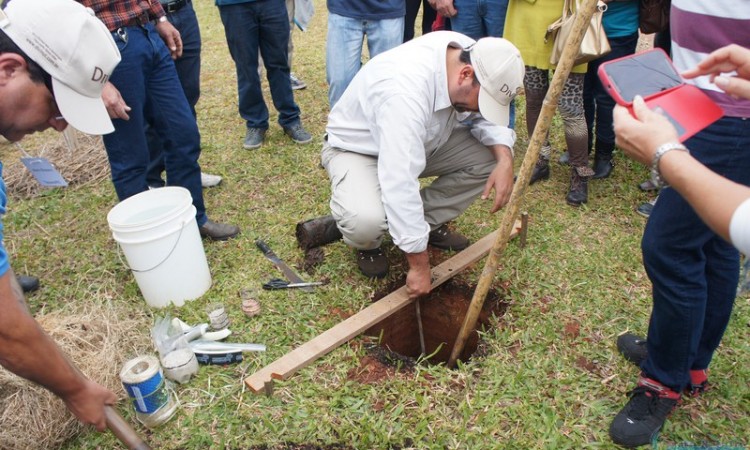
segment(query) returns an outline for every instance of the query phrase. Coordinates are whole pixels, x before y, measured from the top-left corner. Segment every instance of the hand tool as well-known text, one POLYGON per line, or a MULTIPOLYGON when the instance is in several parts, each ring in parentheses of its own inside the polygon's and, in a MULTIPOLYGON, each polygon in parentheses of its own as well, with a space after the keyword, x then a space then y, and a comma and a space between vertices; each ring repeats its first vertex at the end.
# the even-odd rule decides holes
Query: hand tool
POLYGON ((112 406, 105 406, 105 413, 107 426, 118 439, 130 450, 151 450, 151 447, 143 441, 133 429, 116 411, 112 406))
MULTIPOLYGON (((258 247, 271 262, 273 262, 276 267, 281 270, 289 281, 293 283, 304 283, 304 281, 283 261, 275 254, 265 242, 258 238, 255 242, 258 247)), ((306 292, 314 292, 314 286, 305 286, 300 288, 302 290, 306 292)))
POLYGON ((418 327, 420 343, 420 349, 421 353, 420 356, 426 355, 423 327, 421 313, 420 302, 418 298, 415 301, 416 312, 416 316, 418 327))
POLYGON ((282 279, 277 278, 273 278, 267 282, 262 285, 263 289, 270 290, 282 289, 291 288, 301 288, 309 286, 317 286, 322 284, 322 282, 314 282, 294 283, 290 283, 282 279))

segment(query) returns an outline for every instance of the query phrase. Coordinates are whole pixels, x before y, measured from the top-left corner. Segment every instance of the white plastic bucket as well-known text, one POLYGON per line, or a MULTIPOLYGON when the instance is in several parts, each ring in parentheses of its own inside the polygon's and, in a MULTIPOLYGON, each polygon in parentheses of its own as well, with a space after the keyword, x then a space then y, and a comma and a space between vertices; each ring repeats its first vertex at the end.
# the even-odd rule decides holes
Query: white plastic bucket
POLYGON ((210 288, 212 281, 195 216, 196 211, 189 191, 181 187, 165 187, 142 192, 121 202, 110 210, 107 219, 114 238, 118 243, 146 301, 150 306, 162 308, 172 302, 177 306, 182 306, 186 300, 193 300, 201 296, 210 288))

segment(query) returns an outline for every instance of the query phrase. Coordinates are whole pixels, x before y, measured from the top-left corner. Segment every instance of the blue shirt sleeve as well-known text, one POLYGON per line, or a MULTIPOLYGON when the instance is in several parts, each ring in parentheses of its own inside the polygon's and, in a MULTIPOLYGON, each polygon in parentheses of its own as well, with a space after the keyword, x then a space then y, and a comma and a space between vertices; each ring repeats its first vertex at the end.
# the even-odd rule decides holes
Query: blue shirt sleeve
POLYGON ((10 266, 7 252, 3 244, 4 230, 4 225, 2 219, 6 212, 7 197, 6 192, 6 187, 3 179, 2 178, 2 163, 0 163, 0 276, 4 275, 9 270, 10 266))

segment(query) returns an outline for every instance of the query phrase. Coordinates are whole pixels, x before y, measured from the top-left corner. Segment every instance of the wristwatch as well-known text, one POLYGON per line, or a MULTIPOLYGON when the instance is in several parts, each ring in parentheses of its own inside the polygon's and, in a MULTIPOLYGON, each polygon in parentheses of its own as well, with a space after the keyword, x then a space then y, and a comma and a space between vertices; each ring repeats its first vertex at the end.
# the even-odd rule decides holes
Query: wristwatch
POLYGON ((689 153, 689 150, 682 144, 678 142, 668 142, 658 147, 653 157, 650 170, 652 184, 657 188, 667 187, 668 183, 662 178, 659 168, 659 162, 664 155, 670 151, 675 150, 683 151, 689 153))
POLYGON ((167 22, 168 20, 166 15, 165 15, 158 18, 157 21, 159 23, 167 22))

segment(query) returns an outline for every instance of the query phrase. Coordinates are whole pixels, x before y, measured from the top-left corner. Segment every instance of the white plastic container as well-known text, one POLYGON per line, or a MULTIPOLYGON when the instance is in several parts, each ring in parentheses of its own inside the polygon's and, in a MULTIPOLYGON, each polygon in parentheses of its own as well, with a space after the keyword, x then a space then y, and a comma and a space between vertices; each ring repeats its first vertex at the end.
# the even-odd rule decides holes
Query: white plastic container
POLYGON ((142 192, 123 201, 109 211, 107 218, 113 237, 118 243, 146 301, 150 306, 161 308, 173 303, 181 307, 185 301, 197 299, 210 288, 212 281, 195 216, 196 211, 189 191, 181 187, 165 187, 142 192))

